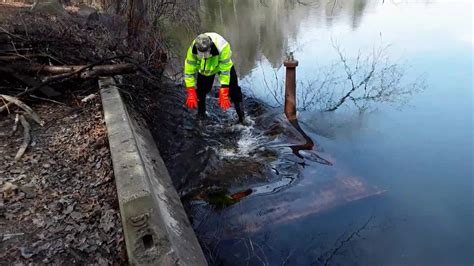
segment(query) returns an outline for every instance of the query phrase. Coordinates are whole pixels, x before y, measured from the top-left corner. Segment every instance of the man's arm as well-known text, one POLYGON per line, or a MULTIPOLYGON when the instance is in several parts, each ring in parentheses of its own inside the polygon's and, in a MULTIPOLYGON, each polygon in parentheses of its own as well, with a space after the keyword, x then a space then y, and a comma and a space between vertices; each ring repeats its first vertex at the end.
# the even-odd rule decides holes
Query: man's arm
POLYGON ((195 77, 196 71, 198 67, 197 57, 192 53, 193 45, 195 44, 192 44, 189 48, 187 52, 187 55, 185 60, 184 71, 184 76, 185 84, 186 88, 195 87, 195 77))
POLYGON ((221 86, 226 87, 228 87, 230 82, 230 71, 233 65, 233 63, 231 59, 232 54, 229 43, 227 44, 221 52, 219 56, 219 64, 218 68, 220 73, 219 78, 221 86))

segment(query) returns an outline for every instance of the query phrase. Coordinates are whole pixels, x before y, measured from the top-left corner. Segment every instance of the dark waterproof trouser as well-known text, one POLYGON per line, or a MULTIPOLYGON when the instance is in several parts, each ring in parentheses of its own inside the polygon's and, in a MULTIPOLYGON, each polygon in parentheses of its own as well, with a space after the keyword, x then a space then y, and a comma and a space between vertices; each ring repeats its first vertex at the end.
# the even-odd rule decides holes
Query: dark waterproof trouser
MULTIPOLYGON (((206 106, 206 95, 211 91, 214 80, 215 75, 209 76, 205 76, 198 73, 197 78, 197 85, 198 107, 198 113, 205 116, 206 106)), ((238 84, 238 80, 235 68, 232 66, 230 73, 229 93, 230 99, 234 106, 242 101, 242 93, 241 89, 238 84)))

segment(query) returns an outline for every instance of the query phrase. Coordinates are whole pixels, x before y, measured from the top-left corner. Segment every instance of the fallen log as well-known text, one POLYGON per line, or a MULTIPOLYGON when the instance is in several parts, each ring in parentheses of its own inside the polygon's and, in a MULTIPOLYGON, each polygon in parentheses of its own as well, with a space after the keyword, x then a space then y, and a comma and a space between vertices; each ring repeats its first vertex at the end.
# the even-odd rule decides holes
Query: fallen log
MULTIPOLYGON (((16 68, 8 67, 0 67, 0 73, 4 73, 14 78, 25 85, 32 88, 40 85, 42 81, 39 81, 29 76, 20 74, 19 72, 14 69, 16 68)), ((41 86, 40 91, 44 94, 49 97, 55 97, 60 95, 61 94, 52 88, 53 87, 47 86, 41 86)))
POLYGON ((31 51, 34 49, 32 48, 27 48, 29 47, 23 48, 18 48, 12 47, 14 48, 4 48, 0 49, 0 53, 19 53, 21 51, 31 51))
MULTIPOLYGON (((17 98, 27 95, 37 90, 40 90, 45 87, 54 84, 62 82, 69 80, 73 78, 82 72, 92 68, 96 66, 100 65, 105 62, 117 59, 120 59, 128 57, 128 55, 119 55, 113 57, 102 59, 100 60, 85 66, 73 72, 69 73, 61 74, 49 79, 34 87, 28 89, 16 95, 17 98)), ((4 111, 12 103, 8 103, 0 107, 0 112, 4 111)), ((13 69, 2 67, 9 73, 11 73, 13 69)), ((0 73, 2 69, 0 66, 0 73)))
POLYGON ((115 64, 99 65, 86 69, 87 65, 65 65, 61 66, 41 65, 22 65, 16 64, 8 67, 18 72, 36 74, 46 74, 53 75, 64 74, 68 73, 77 72, 82 69, 85 70, 77 77, 86 79, 89 78, 93 78, 101 76, 109 76, 121 74, 126 74, 135 72, 137 68, 134 64, 124 63, 122 64, 115 64))
POLYGON ((17 54, 8 53, 4 55, 0 55, 0 61, 8 62, 19 61, 24 61, 22 60, 31 61, 32 59, 43 58, 47 58, 57 61, 56 59, 49 55, 45 54, 37 54, 33 53, 17 54))
MULTIPOLYGON (((29 87, 33 87, 37 86, 42 83, 41 82, 27 75, 23 75, 18 73, 13 73, 12 76, 19 81, 29 87)), ((49 86, 44 86, 44 87, 40 89, 41 93, 42 93, 48 97, 56 97, 61 95, 61 93, 60 93, 51 87, 49 86)))
POLYGON ((94 67, 81 73, 80 77, 84 79, 97 78, 101 76, 110 76, 134 73, 137 71, 137 67, 135 65, 131 64, 116 64, 114 65, 103 65, 94 67))
POLYGON ((9 62, 10 61, 25 60, 29 59, 29 57, 20 55, 1 55, 0 57, 0 61, 5 61, 9 62))

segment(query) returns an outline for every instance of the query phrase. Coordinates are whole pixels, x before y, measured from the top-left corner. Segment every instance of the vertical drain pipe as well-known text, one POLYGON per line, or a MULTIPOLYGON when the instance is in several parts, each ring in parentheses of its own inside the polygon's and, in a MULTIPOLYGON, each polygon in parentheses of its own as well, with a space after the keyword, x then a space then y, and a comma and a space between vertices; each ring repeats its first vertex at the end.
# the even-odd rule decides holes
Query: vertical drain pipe
MULTIPOLYGON (((293 53, 291 51, 287 56, 286 60, 284 61, 284 65, 286 68, 285 93, 285 102, 284 111, 287 118, 289 122, 305 139, 306 143, 298 145, 289 146, 292 150, 295 155, 303 159, 305 158, 299 153, 302 150, 312 150, 314 146, 314 142, 304 131, 300 126, 296 114, 296 68, 298 65, 298 61, 294 59, 293 53)), ((325 159, 314 153, 313 155, 316 162, 327 165, 332 165, 332 163, 325 159)))
POLYGON ((287 56, 286 60, 284 61, 284 65, 286 68, 285 91, 285 105, 284 109, 286 117, 290 122, 296 120, 296 68, 298 65, 298 61, 294 59, 293 53, 291 51, 287 56))
POLYGON ((285 105, 284 109, 286 117, 292 126, 303 136, 306 141, 306 143, 299 145, 290 146, 294 154, 303 159, 303 156, 299 154, 299 150, 310 150, 313 148, 314 144, 313 140, 306 134, 300 126, 297 119, 296 112, 296 68, 298 65, 298 61, 294 59, 293 53, 291 51, 284 62, 284 66, 286 67, 285 92, 285 105))

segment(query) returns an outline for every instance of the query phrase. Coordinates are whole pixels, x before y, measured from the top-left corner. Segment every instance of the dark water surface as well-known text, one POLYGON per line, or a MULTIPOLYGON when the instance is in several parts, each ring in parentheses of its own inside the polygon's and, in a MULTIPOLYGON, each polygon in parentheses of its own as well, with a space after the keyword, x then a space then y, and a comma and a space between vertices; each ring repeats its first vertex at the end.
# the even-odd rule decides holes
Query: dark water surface
MULTIPOLYGON (((390 44, 388 59, 399 62, 408 81, 424 76, 425 90, 412 94, 407 105, 399 109, 383 102, 364 114, 349 104, 332 113, 319 112, 316 104, 298 114, 304 131, 317 143, 315 150, 302 153, 303 159, 293 155, 286 145, 304 141, 290 127, 278 109, 267 108, 263 113, 253 113, 246 127, 232 126, 240 135, 234 146, 220 146, 217 159, 229 162, 231 171, 219 169, 210 172, 216 180, 221 175, 251 176, 254 164, 264 165, 266 178, 249 187, 234 185, 227 191, 217 191, 211 196, 195 197, 191 204, 196 207, 190 214, 195 229, 211 264, 240 265, 348 265, 470 265, 474 264, 473 175, 473 42, 471 1, 308 1, 303 6, 295 1, 265 0, 201 1, 201 18, 203 30, 219 32, 229 40, 233 48, 235 62, 245 91, 272 106, 279 106, 267 89, 278 84, 272 82, 274 73, 283 80, 282 60, 290 50, 300 62, 296 78, 303 82, 312 80, 321 70, 337 61, 339 57, 332 44, 337 42, 348 58, 355 58, 358 52, 371 53, 378 44, 390 44), (315 154, 331 161, 334 165, 324 165, 315 160, 315 154), (274 123, 278 123, 284 132, 272 133, 274 123), (212 196, 216 204, 209 204, 212 196)), ((210 130, 210 135, 223 132, 210 130)))

